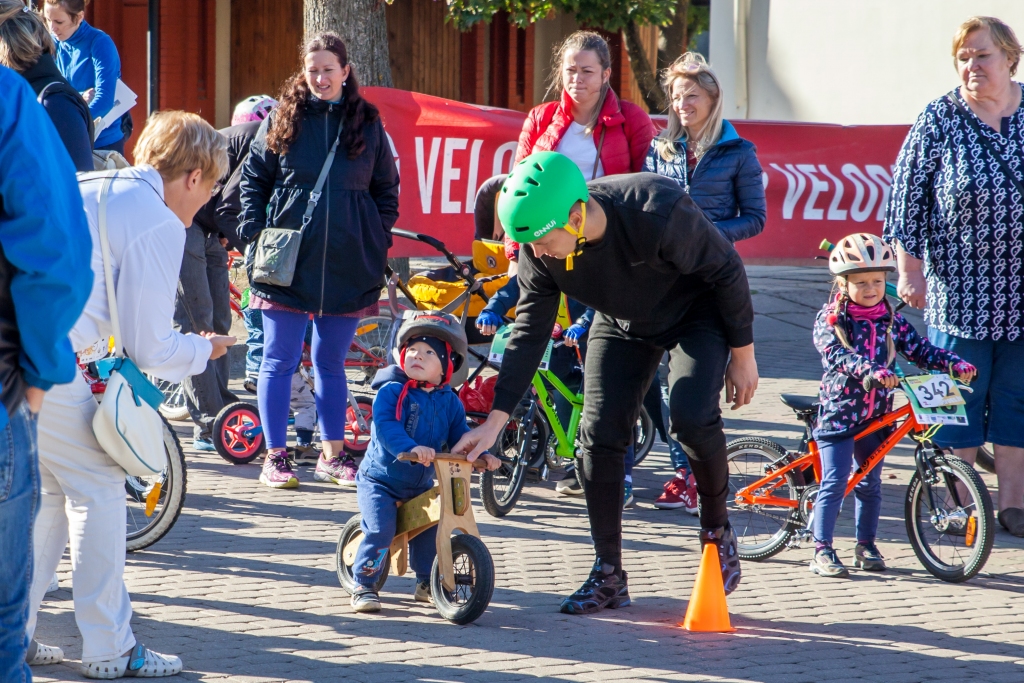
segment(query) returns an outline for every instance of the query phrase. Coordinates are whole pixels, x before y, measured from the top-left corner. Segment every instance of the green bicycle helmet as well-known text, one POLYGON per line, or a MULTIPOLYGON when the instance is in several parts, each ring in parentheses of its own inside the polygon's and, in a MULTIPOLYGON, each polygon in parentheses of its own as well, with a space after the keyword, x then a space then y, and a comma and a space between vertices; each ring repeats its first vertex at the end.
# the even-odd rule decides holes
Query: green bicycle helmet
POLYGON ((553 230, 562 228, 567 224, 570 210, 577 201, 587 202, 589 191, 583 175, 576 163, 560 153, 547 151, 532 153, 514 167, 501 188, 501 198, 498 204, 498 216, 508 235, 518 243, 528 243, 538 240, 553 230))

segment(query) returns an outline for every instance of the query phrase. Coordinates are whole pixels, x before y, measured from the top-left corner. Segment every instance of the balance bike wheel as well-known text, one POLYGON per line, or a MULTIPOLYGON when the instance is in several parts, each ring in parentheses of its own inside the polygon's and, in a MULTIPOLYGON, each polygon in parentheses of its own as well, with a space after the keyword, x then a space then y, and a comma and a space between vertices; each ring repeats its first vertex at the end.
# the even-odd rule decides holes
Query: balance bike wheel
MULTIPOLYGON (((355 559, 355 555, 363 536, 361 528, 361 514, 355 514, 348 521, 343 528, 338 541, 336 553, 336 568, 339 582, 343 589, 351 595, 360 586, 355 579, 352 564, 355 559)), ((390 569, 390 559, 389 554, 385 554, 379 576, 374 589, 377 593, 382 589, 388 577, 390 569)))
POLYGON ((226 406, 218 413, 212 428, 214 445, 219 455, 231 464, 248 464, 265 451, 265 442, 257 406, 244 401, 239 401, 226 406))
POLYGON ((449 592, 442 586, 440 574, 439 561, 435 559, 431 574, 431 589, 436 608, 443 618, 457 625, 463 625, 471 623, 480 617, 488 606, 494 590, 494 568, 493 561, 484 543, 476 537, 466 534, 454 535, 451 540, 452 554, 455 577, 455 592, 449 592))
POLYGON ((367 426, 365 431, 360 428, 355 411, 350 404, 346 411, 346 424, 343 448, 346 453, 354 457, 363 456, 369 444, 372 419, 372 399, 358 395, 356 402, 367 426))

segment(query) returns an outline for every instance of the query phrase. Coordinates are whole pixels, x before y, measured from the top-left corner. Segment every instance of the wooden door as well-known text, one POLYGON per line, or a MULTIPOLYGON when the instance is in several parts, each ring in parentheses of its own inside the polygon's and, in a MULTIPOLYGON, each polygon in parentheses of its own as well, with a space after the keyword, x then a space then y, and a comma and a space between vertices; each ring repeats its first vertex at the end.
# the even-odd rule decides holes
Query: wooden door
POLYGON ((300 52, 303 35, 302 0, 231 0, 231 108, 241 100, 253 95, 266 94, 277 98, 285 81, 300 68, 300 52))

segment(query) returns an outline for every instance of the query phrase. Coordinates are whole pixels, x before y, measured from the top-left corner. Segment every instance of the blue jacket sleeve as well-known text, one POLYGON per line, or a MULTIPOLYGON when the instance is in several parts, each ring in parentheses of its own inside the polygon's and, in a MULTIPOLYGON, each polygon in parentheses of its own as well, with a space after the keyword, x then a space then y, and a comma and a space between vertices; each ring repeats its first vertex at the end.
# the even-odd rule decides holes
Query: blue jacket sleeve
POLYGON ((452 392, 449 409, 450 423, 448 439, 448 444, 449 448, 454 447, 462 437, 465 434, 470 431, 467 421, 464 406, 456 393, 452 392))
POLYGON ((0 92, 6 93, 0 100, 0 151, 0 246, 13 271, 10 289, 21 343, 20 364, 28 385, 46 389, 54 384, 71 382, 78 367, 67 336, 85 306, 92 287, 91 251, 92 244, 73 165, 55 129, 26 82, 10 70, 0 66, 0 92))
POLYGON ((94 170, 92 152, 92 142, 89 137, 88 126, 83 116, 83 112, 71 101, 68 94, 63 92, 56 92, 45 97, 42 104, 54 125, 78 172, 90 172, 94 170))
POLYGON ((500 316, 505 316, 510 309, 515 306, 519 299, 520 291, 517 275, 514 275, 509 278, 508 282, 491 297, 484 309, 500 316))
POLYGON ((279 164, 278 155, 268 148, 266 142, 267 131, 274 114, 272 113, 261 125, 254 139, 242 168, 240 184, 241 211, 237 233, 238 239, 250 244, 267 225, 267 206, 271 198, 279 164))
POLYGON ((762 177, 762 169, 756 155, 756 150, 752 146, 743 151, 733 182, 735 197, 739 212, 738 216, 717 222, 716 226, 733 243, 756 236, 762 232, 765 224, 767 206, 762 177))
POLYGON ((411 451, 417 444, 406 431, 404 426, 396 417, 397 400, 403 386, 397 382, 384 385, 378 392, 373 403, 373 421, 375 429, 375 437, 384 450, 396 457, 399 453, 411 451))
POLYGON ((94 96, 89 103, 90 110, 94 118, 105 116, 113 107, 115 99, 116 83, 121 73, 121 66, 118 52, 112 39, 104 33, 98 31, 92 43, 91 58, 95 74, 94 96))

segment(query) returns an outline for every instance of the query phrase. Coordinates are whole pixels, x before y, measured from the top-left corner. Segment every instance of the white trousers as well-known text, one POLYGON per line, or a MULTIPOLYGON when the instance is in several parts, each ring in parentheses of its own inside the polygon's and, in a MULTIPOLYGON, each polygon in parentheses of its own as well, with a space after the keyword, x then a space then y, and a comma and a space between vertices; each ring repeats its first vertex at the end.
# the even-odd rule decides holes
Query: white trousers
POLYGON ((78 373, 71 384, 55 386, 47 393, 38 423, 39 463, 41 490, 40 508, 34 531, 34 572, 30 596, 30 612, 27 630, 30 637, 34 635, 40 603, 70 539, 75 618, 82 638, 82 663, 112 660, 130 650, 136 642, 130 626, 132 610, 129 596, 123 580, 126 549, 126 506, 125 473, 101 448, 93 435, 91 424, 98 405, 83 377, 78 373))

